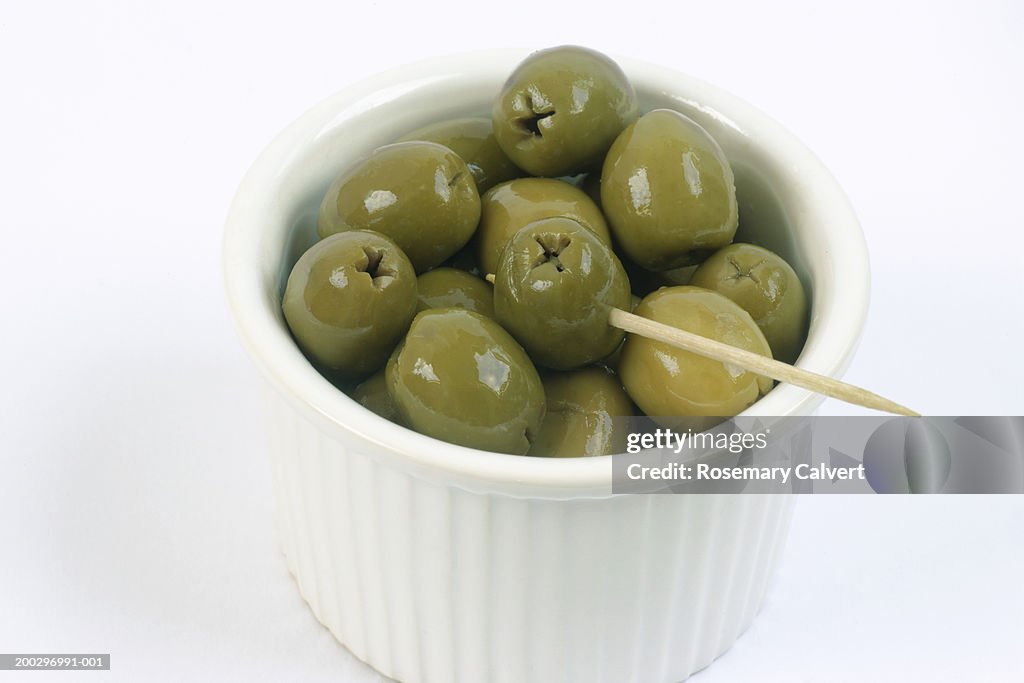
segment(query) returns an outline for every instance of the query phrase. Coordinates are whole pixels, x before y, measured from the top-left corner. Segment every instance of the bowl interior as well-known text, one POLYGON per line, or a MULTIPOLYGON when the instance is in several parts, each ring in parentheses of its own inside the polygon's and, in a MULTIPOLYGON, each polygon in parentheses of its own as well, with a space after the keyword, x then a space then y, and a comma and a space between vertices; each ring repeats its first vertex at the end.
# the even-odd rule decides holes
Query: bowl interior
MULTIPOLYGON (((379 442, 384 450, 481 476, 569 485, 607 483, 608 459, 541 459, 486 453, 442 443, 384 421, 327 384, 305 360, 292 341, 281 312, 280 301, 291 265, 317 239, 315 225, 320 201, 333 178, 360 157, 426 123, 453 117, 489 114, 493 97, 523 52, 500 52, 440 59, 396 70, 349 88, 304 115, 278 137, 253 166, 239 190, 228 221, 224 249, 228 295, 245 343, 264 372, 297 403, 329 422, 379 442)), ((658 67, 619 60, 637 89, 643 110, 664 107, 676 109, 700 123, 716 139, 734 167, 741 223, 736 239, 760 244, 778 253, 791 263, 808 291, 812 307, 808 339, 798 364, 825 375, 838 375, 849 362, 862 329, 868 299, 869 279, 866 250, 857 220, 839 186, 811 152, 775 122, 741 100, 691 77, 658 67)), ((789 385, 780 385, 746 411, 744 415, 776 416, 809 414, 823 397, 789 385)))

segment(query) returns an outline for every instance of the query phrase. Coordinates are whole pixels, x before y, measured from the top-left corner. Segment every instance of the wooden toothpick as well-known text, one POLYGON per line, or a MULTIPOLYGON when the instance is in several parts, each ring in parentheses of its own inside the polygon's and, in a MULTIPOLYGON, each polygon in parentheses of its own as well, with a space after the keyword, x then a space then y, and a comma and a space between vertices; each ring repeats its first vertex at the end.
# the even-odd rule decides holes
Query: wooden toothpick
POLYGON ((618 309, 612 308, 609 317, 609 324, 622 330, 674 346, 723 363, 729 363, 748 371, 850 403, 873 409, 905 416, 921 416, 917 412, 867 390, 742 349, 618 309))
MULTIPOLYGON (((919 413, 867 390, 742 349, 612 307, 609 316, 609 324, 624 331, 652 339, 715 360, 782 382, 787 383, 856 405, 899 415, 919 417, 919 413)), ((495 275, 489 273, 485 279, 493 284, 495 275)))

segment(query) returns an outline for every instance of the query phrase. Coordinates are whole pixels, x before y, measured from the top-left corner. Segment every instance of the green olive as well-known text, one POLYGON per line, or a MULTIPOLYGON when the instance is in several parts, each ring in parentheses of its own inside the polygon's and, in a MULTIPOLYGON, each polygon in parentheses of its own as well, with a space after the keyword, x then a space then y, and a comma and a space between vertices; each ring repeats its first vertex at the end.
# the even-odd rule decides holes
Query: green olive
POLYGON ((523 348, 498 324, 485 316, 463 309, 449 308, 423 311, 416 316, 405 339, 394 351, 386 369, 388 390, 404 422, 420 433, 463 446, 504 453, 525 454, 540 427, 545 409, 544 393, 539 375, 523 348))
POLYGON ((514 163, 532 175, 550 177, 577 174, 598 165, 617 135, 638 117, 638 104, 634 89, 619 66, 613 60, 598 52, 577 46, 563 46, 535 52, 520 63, 505 83, 493 106, 494 131, 500 146, 514 163))
POLYGON ((452 150, 434 143, 417 141, 399 143, 381 147, 339 176, 323 198, 318 219, 318 231, 321 237, 352 229, 372 229, 389 236, 402 248, 419 273, 441 264, 466 244, 475 231, 480 215, 480 199, 469 168, 452 150))
POLYGON ((438 268, 421 275, 417 278, 418 299, 418 310, 455 307, 473 311, 494 319, 494 315, 492 287, 489 283, 467 272, 452 268, 438 268))
POLYGON ((647 270, 660 271, 692 264, 691 251, 721 248, 732 240, 738 226, 738 211, 732 170, 723 152, 707 132, 694 121, 675 111, 660 109, 647 113, 617 138, 608 153, 602 171, 601 188, 602 206, 617 243, 627 257, 647 270))
POLYGON ((697 269, 692 278, 692 284, 714 290, 729 298, 750 314, 763 333, 771 348, 774 357, 787 363, 793 363, 799 355, 807 329, 808 317, 807 301, 802 284, 792 267, 774 252, 752 244, 735 243, 716 252, 697 269))
POLYGON ((396 423, 401 423, 401 419, 397 409, 387 390, 385 372, 383 367, 351 390, 350 396, 364 407, 382 417, 396 423))
POLYGON ((561 216, 571 218, 590 230, 606 244, 611 246, 611 238, 604 216, 594 203, 583 191, 557 179, 533 178, 521 178, 494 187, 483 196, 481 203, 481 218, 475 241, 478 262, 485 274, 494 273, 504 246, 519 229, 540 219, 561 216))
MULTIPOLYGON (((628 394, 643 412, 655 419, 671 416, 695 416, 708 419, 692 423, 703 428, 713 426, 718 419, 737 415, 772 388, 772 380, 641 336, 629 335, 623 347, 619 368, 620 377, 628 394)), ((637 315, 769 357, 772 352, 762 333, 746 311, 719 293, 698 287, 680 286, 663 288, 647 296, 633 312, 637 315)))
POLYGON ((351 378, 368 375, 382 366, 408 327, 416 311, 417 299, 416 278, 411 263, 394 241, 374 231, 358 230, 332 235, 315 244, 298 259, 289 276, 282 304, 285 318, 300 347, 315 362, 331 370, 334 377, 351 378))
POLYGON ((627 309, 630 304, 629 282, 621 265, 611 250, 590 231, 569 218, 548 218, 533 223, 518 231, 505 247, 495 275, 495 313, 498 321, 523 345, 538 364, 557 370, 573 369, 604 358, 614 351, 623 338, 623 332, 607 324, 610 308, 627 309))
POLYGON ((602 367, 591 367, 570 372, 546 373, 542 376, 547 406, 547 410, 539 432, 528 454, 537 456, 556 457, 596 456, 625 452, 628 428, 627 417, 634 415, 633 405, 614 373, 602 367))
POLYGON ((493 132, 491 119, 485 117, 448 120, 430 124, 404 135, 399 141, 421 140, 441 144, 455 152, 466 164, 475 180, 478 191, 481 195, 492 186, 522 175, 522 171, 512 163, 499 146, 493 132))

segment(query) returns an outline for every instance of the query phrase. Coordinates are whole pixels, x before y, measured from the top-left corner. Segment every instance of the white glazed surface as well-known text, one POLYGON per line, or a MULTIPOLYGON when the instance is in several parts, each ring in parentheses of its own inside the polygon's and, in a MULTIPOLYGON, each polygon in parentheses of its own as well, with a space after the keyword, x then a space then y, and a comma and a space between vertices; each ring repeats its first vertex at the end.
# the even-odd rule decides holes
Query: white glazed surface
MULTIPOLYGON (((245 345, 268 380, 268 423, 281 537, 289 567, 317 617, 356 655, 387 675, 406 681, 679 681, 726 650, 753 619, 785 538, 793 500, 767 496, 611 496, 611 458, 572 460, 527 458, 482 452, 439 442, 389 423, 363 409, 320 377, 293 344, 280 313, 280 284, 301 248, 317 203, 333 176, 349 161, 427 121, 488 110, 491 98, 522 52, 489 52, 430 61, 387 73, 337 94, 286 128, 253 165, 239 189, 227 223, 223 256, 228 296, 245 345)), ((762 242, 791 259, 812 290, 813 310, 809 338, 799 365, 836 376, 848 365, 860 334, 868 302, 868 260, 858 223, 842 191, 814 156, 773 121, 727 93, 675 72, 620 59, 647 107, 672 106, 695 118, 715 136, 736 168, 742 222, 746 191, 749 224, 762 242), (786 224, 788 233, 773 232, 750 218, 762 213, 786 224), (773 189, 773 201, 751 190, 759 178, 773 189)), ((822 398, 791 386, 780 386, 745 413, 772 416, 811 413, 822 398)))

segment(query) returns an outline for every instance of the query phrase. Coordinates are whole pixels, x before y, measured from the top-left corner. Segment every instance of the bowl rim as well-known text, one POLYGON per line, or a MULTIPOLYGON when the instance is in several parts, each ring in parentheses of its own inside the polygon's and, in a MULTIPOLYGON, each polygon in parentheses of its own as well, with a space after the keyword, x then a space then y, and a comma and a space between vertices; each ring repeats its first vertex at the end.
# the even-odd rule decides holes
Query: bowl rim
MULTIPOLYGON (((488 452, 447 443, 404 428, 372 413, 327 382, 306 360, 280 323, 272 307, 281 303, 269 295, 259 267, 260 259, 270 258, 252 227, 267 207, 298 146, 314 145, 325 130, 342 125, 345 112, 365 111, 384 96, 399 97, 443 76, 502 80, 529 51, 515 48, 454 53, 397 67, 349 85, 300 116, 275 137, 253 163, 237 189, 227 217, 222 247, 223 276, 228 303, 244 346, 267 379, 298 410, 340 439, 346 432, 374 445, 376 453, 410 467, 465 483, 518 492, 525 487, 550 491, 609 493, 614 455, 597 458, 537 458, 488 452)), ((870 273, 866 243, 854 210, 834 177, 807 147, 773 119, 741 99, 713 85, 673 69, 613 55, 639 91, 671 97, 732 128, 762 149, 764 155, 792 182, 780 189, 798 207, 804 221, 820 220, 826 213, 828 229, 818 229, 804 237, 820 239, 824 263, 807 264, 815 272, 811 330, 798 366, 834 377, 840 376, 851 360, 864 326, 870 294, 870 273)), ((740 414, 745 417, 770 417, 811 414, 825 397, 784 383, 740 414)))

